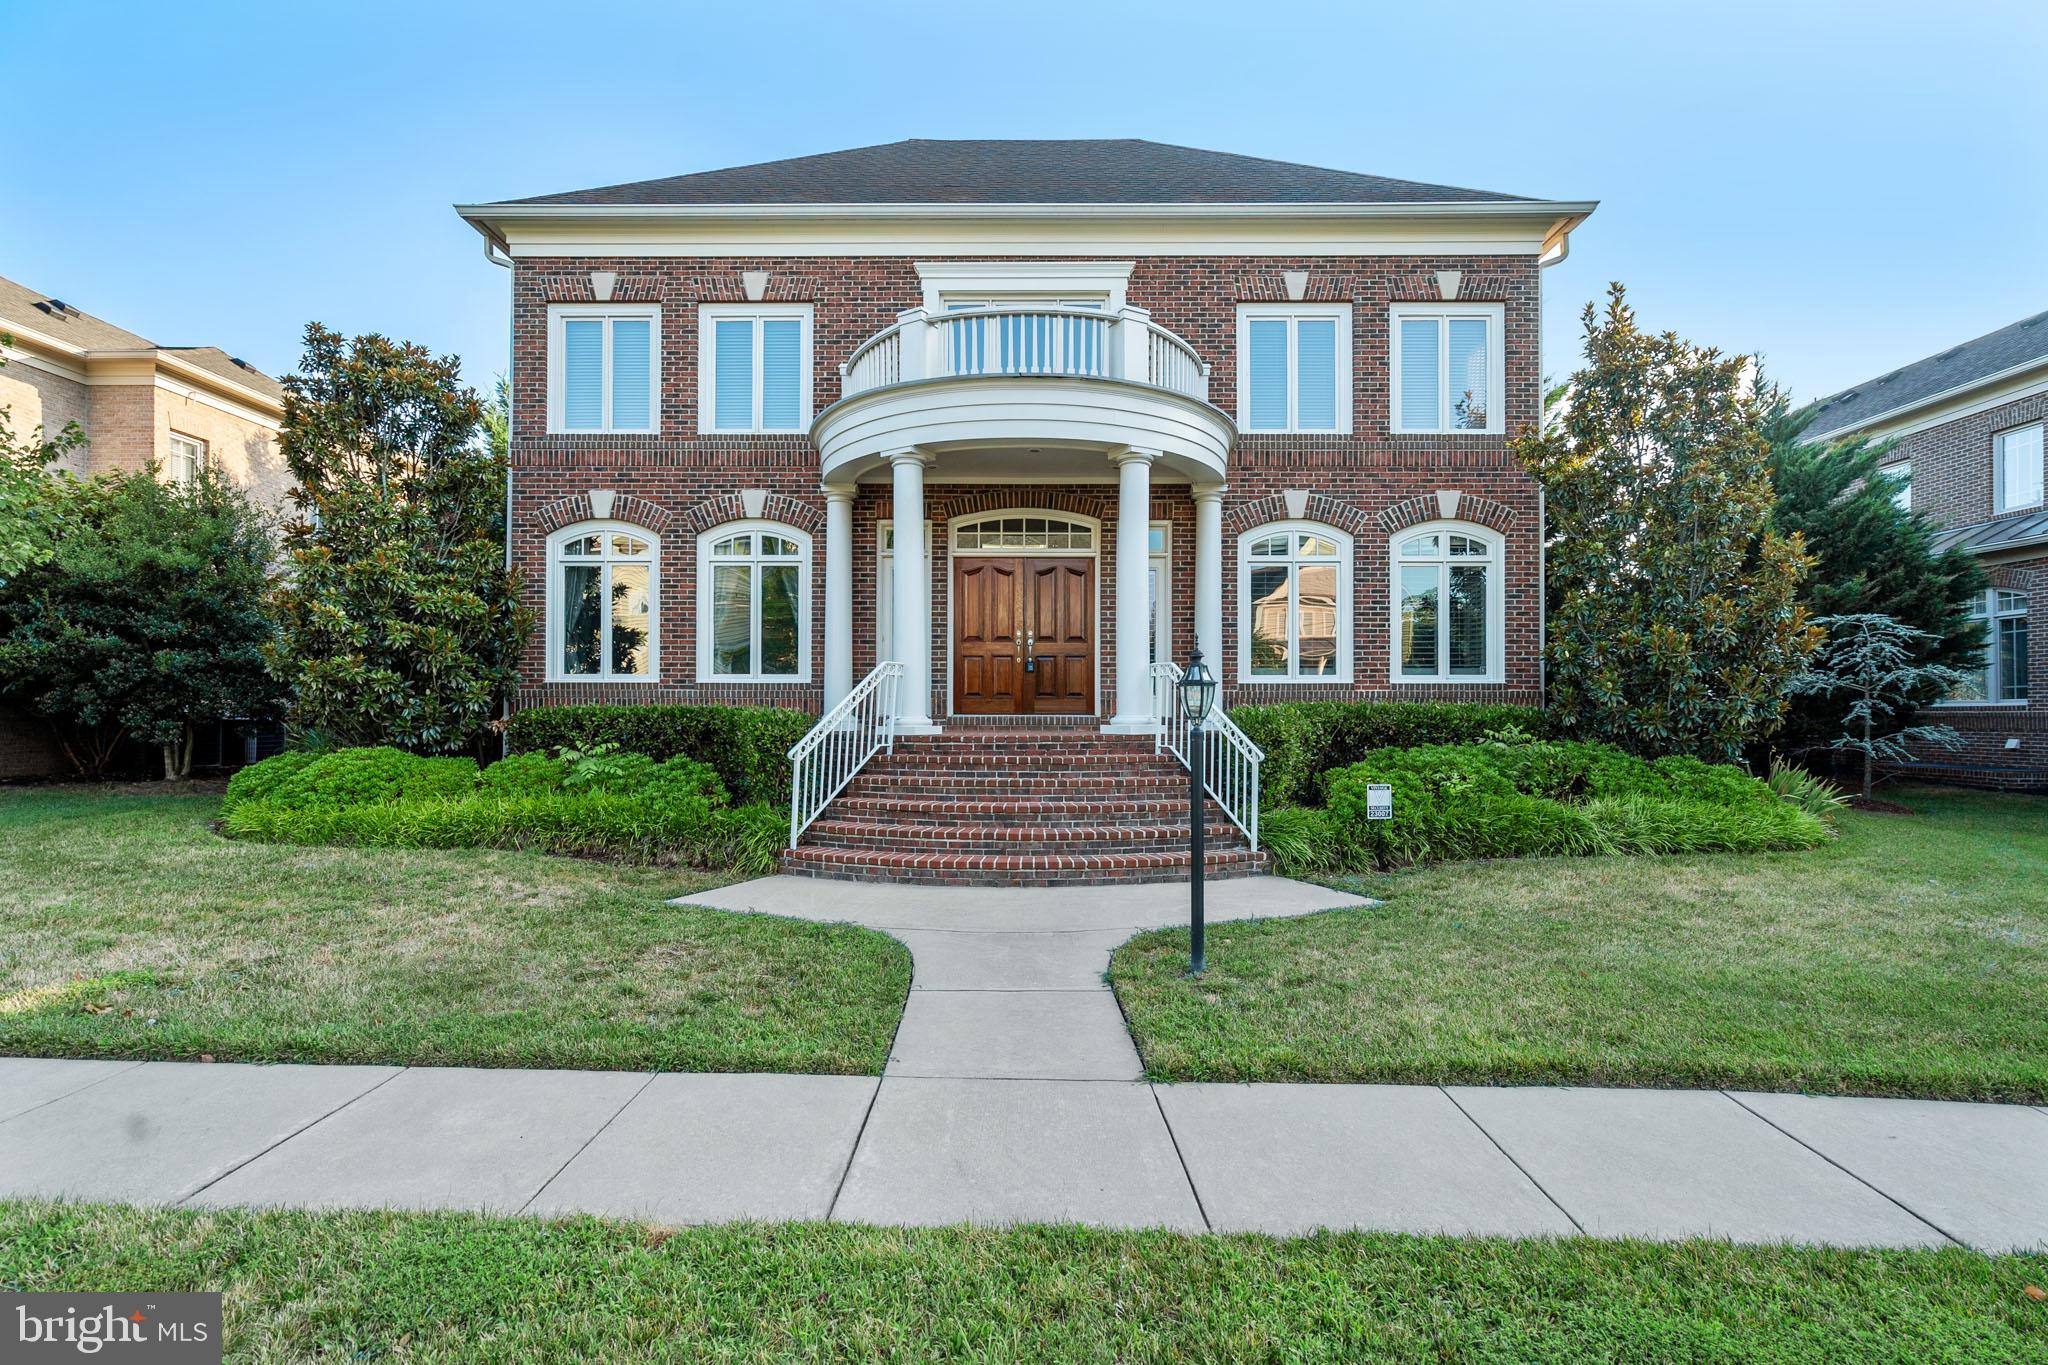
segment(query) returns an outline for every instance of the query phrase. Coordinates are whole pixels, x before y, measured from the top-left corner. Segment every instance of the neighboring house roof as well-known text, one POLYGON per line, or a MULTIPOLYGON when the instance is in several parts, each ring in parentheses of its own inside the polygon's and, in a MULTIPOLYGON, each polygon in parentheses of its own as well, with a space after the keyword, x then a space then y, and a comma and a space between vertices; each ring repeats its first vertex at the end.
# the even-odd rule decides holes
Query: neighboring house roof
POLYGON ((1808 438, 1817 439, 1848 433, 1965 391, 1970 388, 2048 362, 2048 312, 2042 312, 1850 388, 1820 401, 1808 430, 1808 438))
POLYGON ((87 356, 117 353, 128 355, 153 352, 207 372, 257 394, 280 408, 285 393, 276 379, 218 348, 207 346, 164 346, 12 280, 0 276, 0 330, 30 332, 87 356))
POLYGON ((507 201, 524 205, 1144 204, 1410 204, 1537 202, 1511 195, 1409 181, 1133 139, 1029 140, 910 140, 738 167, 507 201))
POLYGON ((1959 548, 1977 556, 2048 542, 2048 510, 2024 516, 1999 518, 1943 531, 1934 540, 1935 549, 1942 551, 1959 548))

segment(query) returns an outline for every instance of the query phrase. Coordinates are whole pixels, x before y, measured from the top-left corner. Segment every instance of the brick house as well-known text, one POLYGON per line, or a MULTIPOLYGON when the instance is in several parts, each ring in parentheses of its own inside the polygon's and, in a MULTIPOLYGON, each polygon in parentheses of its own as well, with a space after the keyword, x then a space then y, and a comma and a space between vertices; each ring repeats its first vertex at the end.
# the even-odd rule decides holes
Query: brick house
MULTIPOLYGON (((162 478, 189 479, 202 466, 210 466, 247 490, 260 505, 281 512, 291 481, 275 442, 283 415, 283 390, 276 380, 216 347, 160 345, 36 290, 0 277, 0 359, 0 406, 8 409, 16 437, 26 438, 39 427, 53 436, 75 421, 89 440, 56 467, 80 477, 142 469, 154 461, 162 478)), ((0 710, 0 779, 47 776, 69 768, 42 722, 0 710)))
POLYGON ((772 703, 829 711, 887 663, 899 663, 898 734, 1004 735, 1050 726, 1065 756, 1100 757, 1117 736, 1151 736, 1159 708, 1154 665, 1184 661, 1195 644, 1223 680, 1225 703, 1312 698, 1540 700, 1541 499, 1506 450, 1508 434, 1541 415, 1540 278, 1594 204, 1525 199, 1137 141, 916 141, 459 209, 512 277, 511 551, 540 622, 526 655, 520 705, 601 700, 772 703))
POLYGON ((1931 751, 1917 767, 1934 775, 1974 784, 2037 789, 2048 787, 2048 702, 2029 683, 2048 669, 2048 642, 2028 628, 2031 616, 2048 612, 2048 454, 2044 454, 2044 424, 2048 424, 2048 313, 2040 313, 1824 399, 1807 431, 1810 439, 1831 440, 1862 436, 1894 442, 1884 467, 1895 481, 1898 499, 1944 528, 1937 545, 1964 549, 1982 561, 1992 585, 1976 611, 1990 631, 1985 667, 1957 696, 1938 705, 1932 718, 1955 727, 1966 742, 1957 752, 1931 751))

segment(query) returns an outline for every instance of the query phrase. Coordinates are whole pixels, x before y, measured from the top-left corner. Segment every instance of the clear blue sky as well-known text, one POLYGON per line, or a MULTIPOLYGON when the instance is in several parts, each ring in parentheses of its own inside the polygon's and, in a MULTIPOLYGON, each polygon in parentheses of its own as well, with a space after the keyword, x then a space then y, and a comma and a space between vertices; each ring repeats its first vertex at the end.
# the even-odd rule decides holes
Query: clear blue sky
POLYGON ((909 137, 1134 136, 1414 179, 1604 204, 1546 280, 1546 368, 1561 377, 1577 358, 1578 309, 1618 277, 1648 323, 1733 350, 1756 351, 1801 397, 1819 396, 2048 306, 2047 6, 2036 3, 1510 4, 1085 3, 583 4, 95 5, 0 0, 0 42, 18 78, 0 153, 0 272, 167 344, 215 343, 276 374, 293 367, 304 322, 402 336, 462 355, 474 383, 504 367, 506 278, 448 206, 672 174, 909 137))

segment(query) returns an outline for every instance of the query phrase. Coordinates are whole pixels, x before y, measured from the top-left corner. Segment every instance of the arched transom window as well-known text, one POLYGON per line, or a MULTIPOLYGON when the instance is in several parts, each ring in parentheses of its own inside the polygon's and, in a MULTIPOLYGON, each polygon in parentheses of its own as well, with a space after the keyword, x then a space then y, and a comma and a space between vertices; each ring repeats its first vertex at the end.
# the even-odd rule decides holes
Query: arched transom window
POLYGON ((1497 682, 1501 677, 1502 601, 1500 539, 1480 528, 1456 523, 1440 523, 1410 529, 1395 538, 1393 572, 1394 678, 1396 682, 1497 682))
POLYGON ((642 528, 616 523, 589 523, 556 533, 550 540, 548 593, 549 675, 556 680, 653 679, 658 656, 657 581, 658 539, 642 528))
POLYGON ((723 681, 796 681, 809 677, 808 598, 810 539, 801 530, 771 522, 744 522, 719 527, 701 537, 699 576, 699 673, 702 678, 723 681))
POLYGON ((1244 681, 1348 682, 1351 672, 1350 539, 1335 528, 1312 523, 1291 523, 1260 528, 1241 538, 1239 548, 1240 675, 1244 681))
POLYGON ((955 549, 963 551, 989 551, 1004 550, 1092 552, 1096 547, 1096 530, 1089 523, 1056 515, 1005 513, 958 523, 954 527, 955 549))

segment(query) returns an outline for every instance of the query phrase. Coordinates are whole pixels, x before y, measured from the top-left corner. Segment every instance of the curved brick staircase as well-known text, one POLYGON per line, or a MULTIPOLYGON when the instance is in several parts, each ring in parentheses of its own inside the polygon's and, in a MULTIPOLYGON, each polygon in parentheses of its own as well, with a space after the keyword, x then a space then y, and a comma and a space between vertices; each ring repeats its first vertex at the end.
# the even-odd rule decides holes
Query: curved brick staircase
MULTIPOLYGON (((1065 723, 949 723, 946 734, 898 738, 894 754, 878 754, 782 858, 787 873, 847 880, 967 885, 1040 886, 1179 880, 1188 876, 1188 775, 1170 756, 1155 753, 1151 737, 1102 735, 1092 717, 1065 723)), ((1267 864, 1213 801, 1207 804, 1207 877, 1243 876, 1265 871, 1267 864)))

